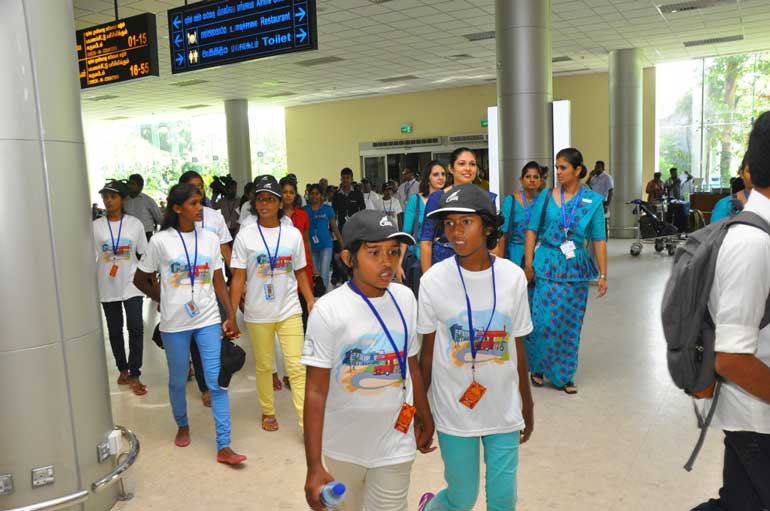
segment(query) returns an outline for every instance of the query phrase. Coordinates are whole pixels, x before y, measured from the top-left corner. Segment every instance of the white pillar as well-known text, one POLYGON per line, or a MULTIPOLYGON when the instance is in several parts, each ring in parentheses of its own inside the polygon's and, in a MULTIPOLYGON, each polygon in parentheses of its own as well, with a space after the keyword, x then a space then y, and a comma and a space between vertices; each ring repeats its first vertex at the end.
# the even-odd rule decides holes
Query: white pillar
MULTIPOLYGON (((113 427, 100 308, 97 295, 88 185, 81 116, 80 93, 71 0, 2 0, 0 10, 0 150, 0 179, 6 186, 0 205, 3 227, 0 231, 0 283, 0 390, 0 474, 12 474, 15 490, 10 496, 0 496, 0 509, 22 507, 90 489, 90 484, 110 471, 111 464, 97 464, 96 447, 113 427), (54 465, 55 484, 32 489, 31 469, 54 465)), ((116 501, 117 487, 92 497, 80 509, 99 511, 111 508, 116 501)))
POLYGON ((226 127, 230 175, 238 182, 239 194, 243 189, 245 183, 253 179, 251 165, 251 158, 248 111, 248 103, 246 99, 232 99, 225 101, 226 127))

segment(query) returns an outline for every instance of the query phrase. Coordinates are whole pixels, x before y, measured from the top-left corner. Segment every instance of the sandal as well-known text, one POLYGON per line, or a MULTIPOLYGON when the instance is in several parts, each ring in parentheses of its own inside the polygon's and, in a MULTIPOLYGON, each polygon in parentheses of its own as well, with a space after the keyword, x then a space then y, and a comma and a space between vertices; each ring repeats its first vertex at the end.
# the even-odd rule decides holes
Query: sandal
POLYGON ((143 384, 141 382, 138 377, 136 378, 131 378, 129 382, 131 390, 135 395, 140 396, 147 395, 148 391, 147 387, 143 384))
POLYGON ((277 420, 275 416, 270 416, 262 415, 262 430, 269 432, 273 432, 278 431, 279 427, 277 420))
POLYGON ((210 391, 206 391, 202 393, 201 397, 203 406, 206 407, 211 408, 211 393, 210 391))
POLYGON ((234 452, 229 448, 224 448, 217 453, 217 462, 233 466, 239 465, 240 464, 247 460, 246 456, 234 452))
POLYGON ((283 385, 289 390, 291 389, 290 380, 288 376, 284 376, 283 379, 283 385))
POLYGON ((537 387, 542 387, 544 384, 544 377, 543 373, 531 373, 530 375, 530 379, 532 384, 537 387))
POLYGON ((272 377, 273 379, 273 389, 274 391, 278 391, 282 390, 282 384, 280 379, 277 374, 278 373, 273 373, 272 377))
POLYGON ((190 445, 191 441, 189 431, 189 427, 180 427, 176 435, 174 442, 177 447, 186 447, 190 445))
POLYGON ((119 385, 129 385, 129 374, 127 370, 123 370, 125 371, 120 371, 119 378, 118 376, 117 383, 119 385))
POLYGON ((570 381, 571 382, 568 382, 563 386, 561 390, 570 395, 578 394, 578 390, 576 385, 574 382, 570 381))

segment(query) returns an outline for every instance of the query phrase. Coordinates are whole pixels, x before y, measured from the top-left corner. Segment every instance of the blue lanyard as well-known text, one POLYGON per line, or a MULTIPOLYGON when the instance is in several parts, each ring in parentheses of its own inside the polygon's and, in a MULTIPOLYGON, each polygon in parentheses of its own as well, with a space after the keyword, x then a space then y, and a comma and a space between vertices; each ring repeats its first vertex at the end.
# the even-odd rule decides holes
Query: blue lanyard
POLYGON ((120 220, 118 235, 117 242, 113 235, 110 222, 106 216, 105 218, 107 221, 109 232, 110 232, 112 248, 113 256, 115 259, 118 255, 118 252, 122 230, 122 225, 124 216, 122 213, 120 220))
POLYGON ((531 206, 526 197, 525 193, 522 191, 521 193, 523 205, 525 210, 526 224, 528 225, 531 219, 532 211, 532 210, 531 206))
POLYGON ((750 193, 746 190, 743 191, 745 199, 748 200, 750 195, 750 193))
POLYGON ((561 200, 561 212, 563 221, 562 226, 566 237, 574 221, 575 216, 577 207, 581 203, 583 188, 582 190, 582 186, 575 197, 571 212, 568 220, 566 215, 565 200, 565 195, 564 188, 560 186, 561 200))
POLYGON ((188 265, 188 274, 190 279, 191 287, 191 293, 194 294, 194 289, 195 275, 197 271, 198 246, 197 229, 194 228, 193 230, 195 237, 195 246, 194 261, 192 266, 190 263, 189 253, 186 244, 182 235, 178 228, 175 228, 183 245, 188 265))
POLYGON ((275 254, 271 254, 270 249, 263 234, 259 220, 257 222, 258 229, 264 245, 267 252, 269 263, 271 271, 271 279, 273 276, 275 267, 277 263, 278 253, 280 245, 281 236, 282 230, 282 225, 279 218, 279 232, 275 250, 275 254))
POLYGON ((493 306, 489 321, 477 346, 475 342, 475 332, 473 324, 471 303, 467 292, 467 288, 464 281, 458 255, 455 257, 456 264, 465 295, 467 310, 468 323, 470 339, 470 345, 472 357, 472 370, 475 378, 475 370, 476 356, 481 344, 486 337, 495 314, 496 308, 496 287, 494 263, 493 257, 490 253, 489 257, 491 265, 493 300, 493 306))
POLYGON ((387 287, 386 291, 390 297, 401 319, 404 330, 404 338, 403 355, 399 350, 389 330, 385 324, 381 316, 369 299, 351 280, 349 283, 350 288, 363 299, 363 300, 369 307, 385 333, 388 340, 396 355, 399 365, 401 375, 402 387, 405 392, 406 388, 407 369, 408 347, 408 339, 409 337, 407 324, 404 316, 395 298, 387 287))

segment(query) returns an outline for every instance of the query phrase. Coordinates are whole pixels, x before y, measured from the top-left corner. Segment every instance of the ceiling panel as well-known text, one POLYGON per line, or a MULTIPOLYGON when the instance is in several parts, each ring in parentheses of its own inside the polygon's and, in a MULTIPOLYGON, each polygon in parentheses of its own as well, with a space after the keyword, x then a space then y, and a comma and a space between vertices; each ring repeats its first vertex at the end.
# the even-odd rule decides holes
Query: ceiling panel
MULTIPOLYGON (((254 61, 178 75, 170 74, 166 14, 167 9, 182 5, 183 0, 118 0, 121 17, 152 11, 157 15, 161 76, 83 91, 83 109, 87 118, 102 119, 121 116, 187 112, 180 107, 193 104, 207 104, 211 107, 193 111, 222 110, 223 99, 245 97, 253 103, 291 105, 459 86, 489 83, 496 73, 495 39, 469 42, 464 34, 494 30, 494 0, 392 0, 381 3, 373 0, 318 0, 319 50, 254 61), (296 62, 330 56, 341 57, 343 61, 311 67, 298 66, 296 62), (381 83, 380 78, 414 75, 419 79, 393 83, 381 83), (206 82, 182 88, 172 83, 194 79, 206 82), (296 94, 288 97, 263 97, 288 91, 296 94), (117 98, 101 101, 89 99, 109 94, 117 98), (454 58, 469 54, 470 58, 454 58)), ((729 4, 703 10, 662 15, 657 8, 664 0, 553 0, 552 55, 569 57, 573 60, 553 65, 554 73, 607 71, 610 50, 639 46, 644 50, 646 66, 673 60, 770 49, 770 0, 736 0, 729 4), (687 41, 727 35, 744 35, 742 42, 691 48, 682 46, 687 41)), ((107 22, 114 18, 113 0, 74 0, 76 29, 107 22)))

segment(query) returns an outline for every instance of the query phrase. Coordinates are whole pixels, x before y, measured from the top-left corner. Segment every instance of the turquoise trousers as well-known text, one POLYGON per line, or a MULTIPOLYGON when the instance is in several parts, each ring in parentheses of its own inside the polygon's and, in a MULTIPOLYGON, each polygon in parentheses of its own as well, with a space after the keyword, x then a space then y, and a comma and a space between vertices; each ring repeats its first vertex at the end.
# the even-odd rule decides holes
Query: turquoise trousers
POLYGON ((459 437, 438 432, 440 449, 445 468, 444 472, 447 488, 438 493, 426 507, 426 511, 470 511, 476 502, 479 490, 480 478, 480 451, 482 443, 484 450, 484 462, 486 466, 486 511, 515 511, 517 496, 517 474, 520 431, 510 433, 496 434, 480 437, 459 437))

